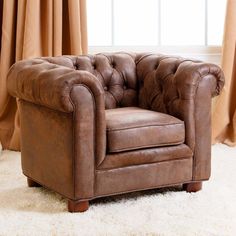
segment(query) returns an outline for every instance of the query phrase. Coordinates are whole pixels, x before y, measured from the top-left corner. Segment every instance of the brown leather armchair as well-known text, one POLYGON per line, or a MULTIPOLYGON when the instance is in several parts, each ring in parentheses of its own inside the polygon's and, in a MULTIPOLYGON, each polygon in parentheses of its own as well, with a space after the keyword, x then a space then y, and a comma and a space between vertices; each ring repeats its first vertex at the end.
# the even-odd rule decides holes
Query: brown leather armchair
POLYGON ((150 54, 115 53, 94 55, 50 57, 27 60, 16 63, 10 70, 8 76, 8 90, 11 95, 19 98, 19 103, 21 127, 21 149, 23 173, 28 177, 28 186, 35 186, 42 185, 59 193, 68 199, 68 208, 71 212, 87 210, 89 200, 100 197, 147 189, 183 184, 184 189, 189 192, 200 190, 202 181, 209 179, 211 164, 211 97, 219 94, 224 82, 223 73, 218 66, 178 57, 150 54))

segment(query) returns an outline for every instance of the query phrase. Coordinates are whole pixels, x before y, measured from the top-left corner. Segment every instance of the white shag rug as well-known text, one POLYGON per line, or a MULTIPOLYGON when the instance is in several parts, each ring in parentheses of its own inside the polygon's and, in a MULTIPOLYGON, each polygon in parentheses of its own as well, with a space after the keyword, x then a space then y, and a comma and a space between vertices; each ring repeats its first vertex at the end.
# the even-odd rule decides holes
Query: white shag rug
POLYGON ((91 203, 88 211, 84 213, 68 213, 65 199, 58 195, 48 190, 41 188, 27 188, 26 179, 21 172, 20 153, 9 151, 2 151, 0 158, 0 235, 54 235, 77 235, 81 236, 86 235, 90 236, 99 235, 132 235, 189 236, 189 235, 204 236, 236 236, 236 148, 231 148, 220 144, 213 146, 212 161, 212 175, 210 181, 204 183, 203 190, 197 193, 187 193, 177 188, 157 190, 146 191, 95 200, 91 203))

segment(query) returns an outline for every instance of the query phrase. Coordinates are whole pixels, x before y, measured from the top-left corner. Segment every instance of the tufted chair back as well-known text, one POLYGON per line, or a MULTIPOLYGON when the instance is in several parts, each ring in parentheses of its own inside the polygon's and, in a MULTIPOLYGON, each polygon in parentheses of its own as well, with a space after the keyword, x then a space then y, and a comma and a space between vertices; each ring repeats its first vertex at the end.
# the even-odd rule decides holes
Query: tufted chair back
POLYGON ((222 70, 216 65, 178 57, 144 53, 138 54, 121 53, 74 56, 66 56, 39 58, 20 61, 13 65, 8 73, 7 82, 8 92, 19 100, 21 128, 22 167, 30 186, 41 184, 61 194, 69 199, 68 207, 70 211, 83 211, 88 208, 88 200, 102 196, 119 194, 131 191, 182 184, 188 189, 195 191, 201 188, 201 181, 209 179, 211 171, 211 97, 219 94, 224 84, 224 76, 222 70), (127 107, 120 109, 111 108, 127 107))
MULTIPOLYGON (((110 109, 122 107, 136 106, 161 112, 170 114, 184 120, 184 117, 179 113, 184 103, 193 97, 196 92, 197 85, 202 77, 206 75, 220 77, 219 67, 212 66, 212 71, 209 70, 209 65, 196 60, 185 59, 178 57, 169 56, 158 54, 139 53, 141 54, 121 52, 112 54, 106 53, 102 53, 94 55, 70 56, 43 58, 50 63, 65 66, 77 70, 83 70, 92 73, 101 83, 105 93, 105 108, 110 109), (189 80, 190 76, 195 79, 189 80)), ((218 94, 222 84, 219 82, 216 88, 216 94, 218 94)))
POLYGON ((125 53, 117 53, 115 54, 102 54, 73 57, 70 56, 69 59, 72 59, 73 67, 77 70, 85 70, 91 73, 98 78, 102 85, 104 89, 105 93, 105 108, 108 109, 116 108, 120 107, 137 106, 138 100, 138 86, 136 72, 135 56, 131 54, 125 53))

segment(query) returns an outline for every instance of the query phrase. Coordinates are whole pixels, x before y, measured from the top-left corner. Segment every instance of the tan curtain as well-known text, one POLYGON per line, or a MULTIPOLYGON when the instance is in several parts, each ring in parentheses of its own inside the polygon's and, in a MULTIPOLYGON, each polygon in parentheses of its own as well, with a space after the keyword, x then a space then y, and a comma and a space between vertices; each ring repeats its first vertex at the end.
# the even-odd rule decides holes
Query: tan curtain
POLYGON ((215 107, 213 113, 213 121, 212 125, 213 135, 212 133, 213 142, 222 142, 232 146, 232 145, 236 145, 236 0, 228 0, 227 4, 225 24, 225 28, 223 45, 222 64, 222 68, 225 75, 226 83, 223 91, 219 98, 216 101, 215 107))
POLYGON ((72 54, 77 55, 87 53, 86 9, 86 0, 0 0, 0 89, 0 138, 3 148, 16 150, 20 150, 19 127, 19 117, 17 109, 17 103, 15 99, 9 96, 6 89, 6 75, 11 65, 16 61, 29 58, 43 56, 55 56, 65 54, 72 54))

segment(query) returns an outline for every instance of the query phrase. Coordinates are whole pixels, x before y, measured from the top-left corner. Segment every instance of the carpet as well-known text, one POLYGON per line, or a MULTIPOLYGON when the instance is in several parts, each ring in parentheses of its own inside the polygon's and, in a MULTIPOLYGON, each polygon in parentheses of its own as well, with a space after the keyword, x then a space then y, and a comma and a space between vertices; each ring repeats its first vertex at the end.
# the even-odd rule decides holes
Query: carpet
POLYGON ((212 175, 210 181, 204 183, 203 190, 197 193, 187 193, 183 191, 178 187, 138 192, 114 197, 109 197, 95 200, 91 202, 89 210, 84 213, 68 213, 65 199, 51 191, 41 188, 28 188, 26 184, 26 178, 21 174, 20 153, 11 151, 2 151, 0 158, 0 235, 70 235, 92 235, 133 235, 188 236, 190 235, 203 236, 232 236, 236 235, 236 148, 231 148, 221 144, 213 145, 212 162, 212 175))

